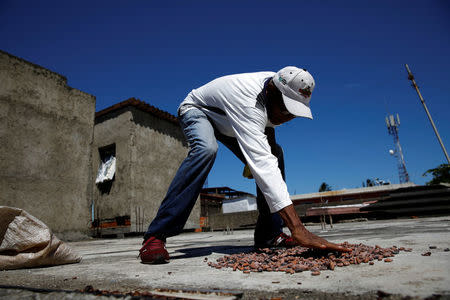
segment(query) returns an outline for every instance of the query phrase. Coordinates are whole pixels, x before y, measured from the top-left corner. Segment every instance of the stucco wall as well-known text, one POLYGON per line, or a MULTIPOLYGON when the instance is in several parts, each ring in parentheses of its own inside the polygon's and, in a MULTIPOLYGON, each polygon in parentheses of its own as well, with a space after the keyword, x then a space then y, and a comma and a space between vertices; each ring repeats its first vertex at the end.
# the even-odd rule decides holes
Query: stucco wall
POLYGON ((95 104, 95 97, 68 86, 66 78, 58 74, 1 51, 0 52, 0 129, 0 204, 24 209, 44 222, 54 231, 62 236, 77 232, 87 233, 89 222, 89 205, 92 195, 90 181, 92 176, 91 167, 91 158, 95 104))
MULTIPOLYGON (((100 218, 113 218, 117 216, 131 215, 131 231, 145 231, 155 215, 179 166, 186 155, 188 150, 184 136, 179 126, 131 106, 128 106, 97 118, 94 132, 95 132, 93 156, 93 171, 97 172, 100 160, 97 148, 116 143, 116 175, 109 194, 101 194, 97 187, 94 187, 94 198, 97 208, 100 212, 100 218)), ((200 204, 198 200, 185 228, 199 228, 200 204)))
MULTIPOLYGON (((163 199, 172 180, 181 163, 187 154, 188 150, 185 138, 179 125, 165 121, 133 107, 134 124, 135 124, 133 143, 135 151, 132 156, 133 160, 134 196, 135 204, 142 206, 145 212, 145 219, 146 227, 155 216, 160 204, 163 199)), ((200 201, 198 200, 195 205, 185 227, 186 228, 199 228, 200 206, 200 201)))
POLYGON ((221 214, 210 215, 208 218, 208 227, 212 230, 223 230, 228 228, 231 229, 254 228, 256 224, 259 215, 258 211, 247 211, 243 212, 240 212, 224 214, 220 213, 221 214))
POLYGON ((131 191, 130 187, 132 182, 131 173, 131 154, 130 143, 133 129, 132 124, 132 114, 127 108, 113 113, 99 123, 97 119, 94 129, 93 166, 94 178, 90 184, 94 184, 100 162, 99 148, 114 144, 116 148, 116 168, 115 177, 109 193, 101 193, 97 186, 94 187, 94 202, 95 218, 101 219, 112 218, 119 216, 130 215, 131 191))

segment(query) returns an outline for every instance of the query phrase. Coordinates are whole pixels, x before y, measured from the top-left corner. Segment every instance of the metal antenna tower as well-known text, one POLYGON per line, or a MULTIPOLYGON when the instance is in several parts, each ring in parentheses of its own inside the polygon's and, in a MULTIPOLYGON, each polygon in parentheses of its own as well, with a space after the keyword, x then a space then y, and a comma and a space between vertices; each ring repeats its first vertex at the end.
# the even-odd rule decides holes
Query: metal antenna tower
POLYGON ((387 127, 389 134, 393 136, 394 142, 396 147, 396 151, 390 150, 390 154, 395 156, 397 159, 397 163, 400 183, 405 183, 410 181, 408 172, 407 172, 405 163, 398 135, 398 128, 400 125, 400 121, 399 116, 400 115, 396 114, 396 118, 392 115, 390 115, 385 118, 387 127))

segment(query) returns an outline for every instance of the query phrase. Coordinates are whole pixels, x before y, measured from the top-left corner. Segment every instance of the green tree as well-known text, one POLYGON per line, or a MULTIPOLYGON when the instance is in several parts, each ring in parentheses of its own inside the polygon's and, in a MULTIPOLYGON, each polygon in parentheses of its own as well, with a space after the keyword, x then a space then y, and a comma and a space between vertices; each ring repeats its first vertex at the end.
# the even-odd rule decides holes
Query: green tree
POLYGON ((430 174, 433 176, 432 180, 425 184, 430 185, 442 183, 450 183, 450 164, 442 164, 437 167, 432 169, 427 170, 423 175, 424 176, 430 174))
POLYGON ((319 192, 331 191, 332 190, 331 186, 330 186, 325 182, 324 182, 320 185, 319 190, 319 192))

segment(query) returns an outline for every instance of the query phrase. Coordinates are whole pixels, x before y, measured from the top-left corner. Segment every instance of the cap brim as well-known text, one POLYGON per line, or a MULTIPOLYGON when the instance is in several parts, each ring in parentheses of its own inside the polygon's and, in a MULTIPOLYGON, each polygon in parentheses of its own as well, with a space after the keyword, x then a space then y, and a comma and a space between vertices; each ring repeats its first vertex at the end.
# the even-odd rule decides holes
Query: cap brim
POLYGON ((288 97, 283 94, 282 97, 287 110, 293 115, 297 116, 298 117, 303 117, 311 119, 313 119, 310 107, 301 102, 297 100, 292 99, 288 97))

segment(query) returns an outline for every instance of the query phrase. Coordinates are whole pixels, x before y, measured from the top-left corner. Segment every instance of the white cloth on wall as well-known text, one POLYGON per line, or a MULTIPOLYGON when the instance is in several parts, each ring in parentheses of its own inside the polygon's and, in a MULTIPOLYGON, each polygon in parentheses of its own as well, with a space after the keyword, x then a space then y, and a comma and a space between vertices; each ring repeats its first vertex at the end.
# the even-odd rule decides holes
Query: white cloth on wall
POLYGON ((116 168, 116 159, 113 155, 111 157, 101 164, 99 168, 95 183, 97 184, 100 183, 110 180, 112 180, 114 176, 116 168))

